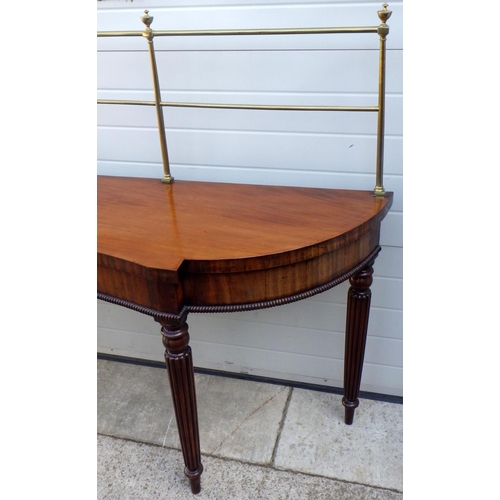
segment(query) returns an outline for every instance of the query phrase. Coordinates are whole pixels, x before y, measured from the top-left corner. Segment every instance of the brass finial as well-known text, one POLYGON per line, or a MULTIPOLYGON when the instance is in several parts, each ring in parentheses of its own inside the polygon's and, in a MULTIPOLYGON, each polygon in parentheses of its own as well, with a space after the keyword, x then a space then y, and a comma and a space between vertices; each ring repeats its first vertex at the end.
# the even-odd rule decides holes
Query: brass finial
POLYGON ((381 20, 384 25, 386 22, 390 17, 393 11, 387 10, 388 4, 386 3, 385 2, 382 6, 383 8, 384 9, 377 12, 380 20, 381 20))
POLYGON ((143 36, 147 39, 149 43, 152 43, 153 39, 154 36, 153 31, 150 27, 150 26, 153 21, 154 17, 149 15, 149 10, 144 10, 145 15, 141 17, 141 21, 143 22, 146 27, 143 33, 143 36))
POLYGON ((146 10, 144 11, 145 15, 141 17, 141 21, 145 24, 147 28, 149 28, 154 18, 153 16, 149 16, 149 12, 150 11, 146 10))

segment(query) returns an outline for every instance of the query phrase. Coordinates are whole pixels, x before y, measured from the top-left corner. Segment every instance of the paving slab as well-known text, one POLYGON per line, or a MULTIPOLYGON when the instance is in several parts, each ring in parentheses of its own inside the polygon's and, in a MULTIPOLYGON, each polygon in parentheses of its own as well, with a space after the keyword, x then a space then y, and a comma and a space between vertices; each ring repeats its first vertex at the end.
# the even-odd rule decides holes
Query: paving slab
POLYGON ((169 415, 173 410, 170 400, 170 392, 166 371, 161 369, 103 360, 98 360, 97 365, 97 432, 102 434, 162 445, 164 441, 169 415))
MULTIPOLYGON (((196 375, 196 380, 201 448, 202 453, 228 458, 246 461, 257 464, 270 464, 277 441, 285 407, 292 389, 287 387, 222 377, 196 375)), ((172 425, 165 441, 167 446, 177 440, 177 429, 172 425)))
MULTIPOLYGON (((326 393, 229 378, 196 374, 201 446, 204 465, 209 456, 267 466, 264 481, 271 476, 273 469, 313 475, 398 492, 402 492, 402 405, 362 399, 352 426, 345 425, 341 396, 326 393)), ((166 369, 110 361, 98 360, 98 433, 110 436, 176 449, 180 447, 166 369)), ((181 462, 175 469, 182 472, 184 466, 181 462)))
MULTIPOLYGON (((202 453, 267 465, 271 462, 287 400, 292 388, 229 378, 195 374, 198 408, 201 449, 202 453)), ((180 449, 180 445, 166 369, 102 360, 98 360, 98 432, 102 434, 180 449)))
POLYGON ((153 500, 157 499, 180 500, 308 500, 402 500, 401 493, 328 479, 272 469, 272 468, 212 457, 203 456, 205 471, 201 478, 202 488, 201 493, 195 496, 190 493, 188 482, 182 473, 183 467, 182 455, 180 451, 111 437, 97 435, 98 461, 97 466, 97 500, 153 500))
POLYGON ((362 399, 356 411, 353 425, 344 424, 344 410, 339 395, 298 389, 294 389, 280 437, 274 464, 276 468, 314 474, 337 479, 402 491, 403 487, 403 452, 402 405, 362 399))

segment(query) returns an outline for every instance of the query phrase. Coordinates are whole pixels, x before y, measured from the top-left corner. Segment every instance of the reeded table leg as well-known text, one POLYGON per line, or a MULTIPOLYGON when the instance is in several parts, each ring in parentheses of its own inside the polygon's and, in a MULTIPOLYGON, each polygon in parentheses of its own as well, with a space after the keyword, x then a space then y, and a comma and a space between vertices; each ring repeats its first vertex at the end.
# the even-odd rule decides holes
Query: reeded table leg
POLYGON ((349 279, 351 286, 348 292, 344 368, 344 395, 342 402, 345 408, 345 423, 349 425, 353 424, 354 413, 359 403, 358 398, 361 380, 367 333, 371 294, 370 287, 372 283, 373 268, 371 264, 349 279))
POLYGON ((163 344, 166 348, 165 357, 178 429, 185 465, 185 474, 189 480, 192 493, 197 494, 201 489, 200 479, 203 469, 201 461, 197 409, 193 364, 189 339, 188 326, 185 322, 179 325, 173 325, 159 321, 162 325, 161 331, 163 344))

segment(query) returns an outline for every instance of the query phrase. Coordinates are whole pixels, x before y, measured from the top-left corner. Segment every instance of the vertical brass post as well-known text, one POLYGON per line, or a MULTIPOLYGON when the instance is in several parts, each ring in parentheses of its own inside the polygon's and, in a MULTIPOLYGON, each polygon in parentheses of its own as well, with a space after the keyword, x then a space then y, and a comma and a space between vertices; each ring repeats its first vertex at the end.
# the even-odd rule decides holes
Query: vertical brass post
POLYGON ((384 10, 378 11, 379 18, 382 22, 379 26, 377 31, 380 37, 379 79, 378 100, 378 108, 377 147, 376 180, 376 184, 374 191, 374 196, 385 196, 385 190, 383 186, 383 170, 384 148, 385 107, 385 82, 386 60, 386 37, 389 32, 389 26, 385 23, 390 17, 393 11, 387 10, 388 4, 384 3, 382 6, 384 10))
POLYGON ((161 183, 171 184, 174 180, 170 173, 170 168, 169 163, 165 129, 163 113, 163 109, 161 105, 161 97, 158 74, 153 43, 154 34, 150 27, 151 24, 154 18, 148 14, 148 10, 144 10, 145 15, 141 17, 142 22, 146 25, 146 29, 143 32, 143 36, 147 39, 153 80, 153 84, 155 103, 159 133, 164 175, 161 183))

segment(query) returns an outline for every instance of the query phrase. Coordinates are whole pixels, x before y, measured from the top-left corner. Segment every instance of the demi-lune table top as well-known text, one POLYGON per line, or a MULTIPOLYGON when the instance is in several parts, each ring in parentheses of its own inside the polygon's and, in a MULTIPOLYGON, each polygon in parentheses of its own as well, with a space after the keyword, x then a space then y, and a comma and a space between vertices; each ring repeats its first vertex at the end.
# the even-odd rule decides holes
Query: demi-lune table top
POLYGON ((380 223, 392 205, 392 192, 377 198, 369 191, 185 181, 163 184, 158 179, 108 176, 98 176, 98 239, 99 291, 136 302, 141 294, 131 289, 142 279, 150 297, 140 297, 139 304, 176 310, 184 304, 208 305, 262 301, 300 292, 332 279, 366 257, 378 244, 380 223), (166 301, 153 296, 168 289, 175 296, 166 301), (163 289, 150 290, 153 283, 163 289), (275 280, 288 282, 271 284, 275 280))

